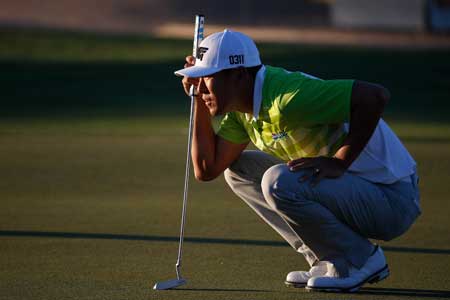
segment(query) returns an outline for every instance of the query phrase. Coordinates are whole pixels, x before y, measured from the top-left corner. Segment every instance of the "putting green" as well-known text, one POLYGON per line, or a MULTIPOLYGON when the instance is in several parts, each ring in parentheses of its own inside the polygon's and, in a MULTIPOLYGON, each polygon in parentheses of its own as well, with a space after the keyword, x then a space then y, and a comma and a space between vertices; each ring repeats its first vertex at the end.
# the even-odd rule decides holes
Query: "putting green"
MULTIPOLYGON (((186 299, 210 298, 225 299, 289 299, 293 297, 314 298, 318 295, 283 286, 283 278, 289 270, 306 268, 304 260, 282 242, 278 236, 229 191, 222 178, 210 183, 192 182, 190 191, 183 272, 189 283, 178 291, 151 291, 154 282, 173 278, 181 207, 186 137, 182 120, 168 117, 160 120, 128 119, 103 121, 71 120, 41 122, 10 121, 0 128, 0 165, 4 175, 0 185, 1 194, 0 231, 1 247, 0 294, 8 299, 63 298, 116 299, 171 299, 175 297, 186 299)), ((424 214, 405 236, 386 244, 386 253, 393 275, 381 283, 350 297, 354 299, 363 298, 379 299, 380 294, 395 298, 416 294, 422 297, 447 295, 450 288, 446 275, 450 267, 448 258, 450 251, 447 190, 445 183, 450 179, 447 170, 450 163, 450 137, 429 135, 421 140, 412 137, 406 138, 406 145, 419 161, 424 214)), ((349 295, 319 294, 324 299, 347 299, 349 295)), ((403 124, 393 125, 402 133, 403 124)))

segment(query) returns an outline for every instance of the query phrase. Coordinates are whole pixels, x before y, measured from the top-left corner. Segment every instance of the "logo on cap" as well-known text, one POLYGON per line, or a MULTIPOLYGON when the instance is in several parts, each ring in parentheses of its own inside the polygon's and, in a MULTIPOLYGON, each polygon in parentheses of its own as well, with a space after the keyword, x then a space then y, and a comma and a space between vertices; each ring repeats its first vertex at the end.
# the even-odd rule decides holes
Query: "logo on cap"
POLYGON ((244 64, 244 55, 240 54, 242 55, 230 55, 229 57, 229 61, 230 65, 239 64, 244 64))
POLYGON ((199 47, 198 52, 197 58, 200 59, 201 62, 203 58, 203 55, 207 52, 208 48, 204 47, 199 47))

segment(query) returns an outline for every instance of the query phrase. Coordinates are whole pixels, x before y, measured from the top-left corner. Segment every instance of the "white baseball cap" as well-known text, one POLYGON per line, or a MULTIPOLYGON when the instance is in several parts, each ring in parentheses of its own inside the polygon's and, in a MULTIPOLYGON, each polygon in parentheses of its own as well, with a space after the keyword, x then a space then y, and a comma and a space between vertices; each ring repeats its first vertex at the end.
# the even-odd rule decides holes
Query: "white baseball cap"
POLYGON ((222 32, 218 32, 210 35, 201 42, 199 48, 196 60, 194 66, 182 69, 175 72, 177 76, 200 77, 210 75, 225 69, 228 69, 240 67, 251 67, 260 65, 261 63, 258 50, 255 44, 251 38, 244 34, 227 29, 222 32))

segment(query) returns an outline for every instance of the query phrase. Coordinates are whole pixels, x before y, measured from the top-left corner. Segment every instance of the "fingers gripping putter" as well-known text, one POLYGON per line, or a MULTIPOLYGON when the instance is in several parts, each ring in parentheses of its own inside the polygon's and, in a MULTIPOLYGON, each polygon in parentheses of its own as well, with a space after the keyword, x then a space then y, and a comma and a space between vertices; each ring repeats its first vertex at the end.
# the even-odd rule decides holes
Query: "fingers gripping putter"
MULTIPOLYGON (((177 278, 175 279, 156 283, 153 288, 155 290, 164 290, 174 288, 184 284, 188 281, 182 278, 180 270, 181 268, 184 233, 185 222, 189 179, 190 167, 190 162, 192 138, 193 122, 194 98, 194 88, 193 84, 190 88, 190 95, 191 99, 190 114, 189 129, 187 151, 186 166, 185 175, 184 190, 182 212, 178 256, 176 264, 176 272, 177 278)), ((202 15, 196 15, 195 20, 195 29, 193 47, 193 56, 198 57, 198 47, 204 36, 204 23, 205 17, 202 15)))

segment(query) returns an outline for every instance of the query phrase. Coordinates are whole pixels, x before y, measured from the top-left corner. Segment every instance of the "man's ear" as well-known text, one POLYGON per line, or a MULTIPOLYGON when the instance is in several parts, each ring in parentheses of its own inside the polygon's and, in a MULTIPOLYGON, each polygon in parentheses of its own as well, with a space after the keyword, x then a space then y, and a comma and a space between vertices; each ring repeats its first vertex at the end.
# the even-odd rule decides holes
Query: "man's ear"
POLYGON ((247 80, 250 74, 246 68, 241 66, 241 67, 230 69, 230 75, 229 75, 232 82, 239 83, 237 82, 245 81, 247 80))
POLYGON ((246 78, 249 74, 246 68, 242 66, 241 66, 237 68, 236 69, 236 73, 237 79, 242 80, 242 79, 246 79, 246 78))

